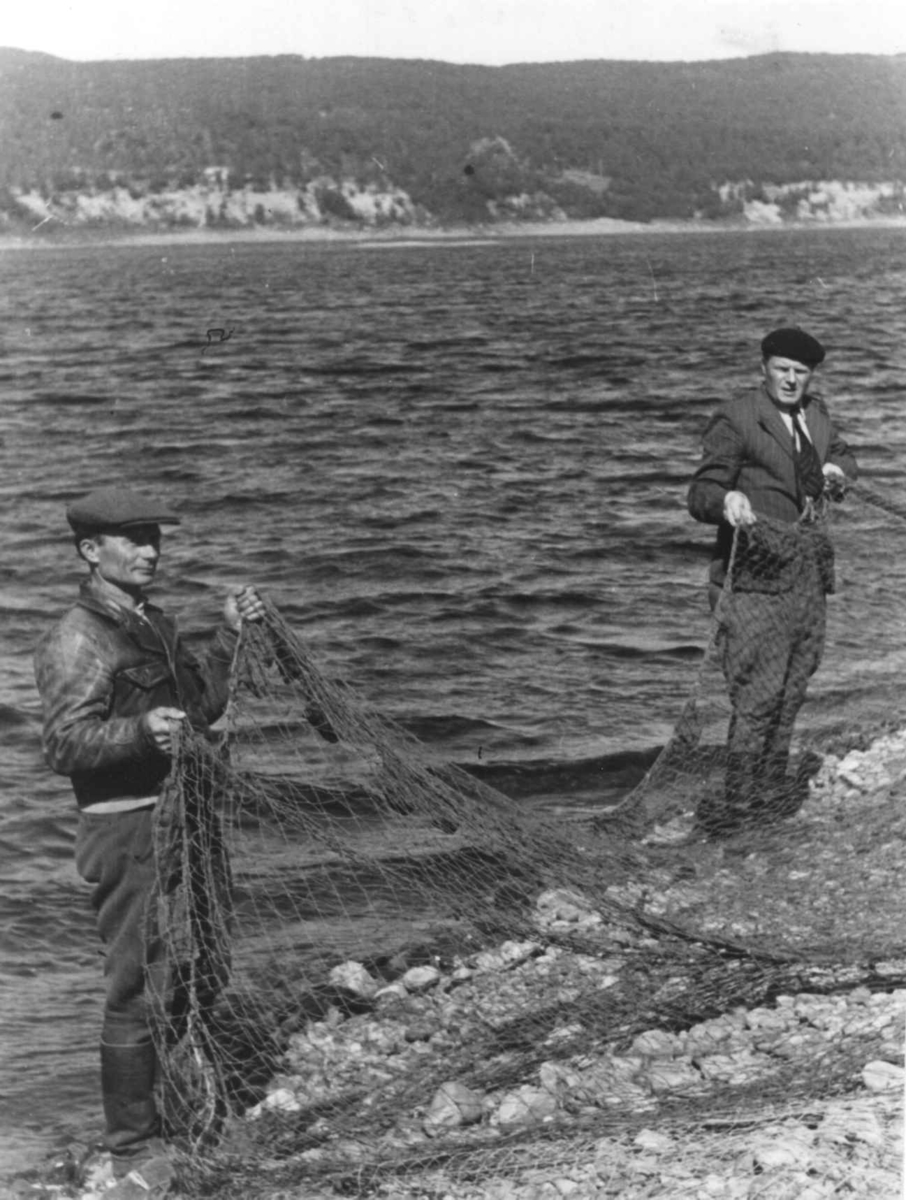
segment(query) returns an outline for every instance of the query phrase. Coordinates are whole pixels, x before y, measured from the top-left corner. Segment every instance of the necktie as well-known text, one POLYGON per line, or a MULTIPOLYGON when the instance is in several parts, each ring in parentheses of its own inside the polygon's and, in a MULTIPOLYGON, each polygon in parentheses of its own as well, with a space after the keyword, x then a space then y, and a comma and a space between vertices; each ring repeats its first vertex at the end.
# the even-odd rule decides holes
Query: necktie
POLYGON ((822 494, 824 487, 824 475, 819 457, 803 426, 800 409, 790 409, 794 432, 793 437, 793 455, 798 489, 800 500, 804 497, 816 499, 822 494))

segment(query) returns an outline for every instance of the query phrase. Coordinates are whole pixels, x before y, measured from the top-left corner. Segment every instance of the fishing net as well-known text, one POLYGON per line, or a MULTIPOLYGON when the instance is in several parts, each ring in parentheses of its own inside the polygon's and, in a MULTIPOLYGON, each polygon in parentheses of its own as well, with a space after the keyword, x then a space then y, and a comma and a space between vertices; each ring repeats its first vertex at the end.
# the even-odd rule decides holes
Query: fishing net
MULTIPOLYGON (((906 950, 900 914, 906 756, 900 695, 905 669, 901 613, 904 512, 868 487, 852 487, 847 503, 790 528, 763 522, 737 535, 711 637, 671 740, 641 783, 615 809, 572 821, 527 811, 470 772, 443 761, 320 669, 276 609, 242 631, 222 738, 182 735, 156 819, 159 886, 149 918, 171 948, 171 986, 160 1007, 161 1100, 171 1135, 183 1149, 186 1193, 249 1196, 304 1185, 304 1195, 491 1196, 497 1180, 518 1178, 539 1197, 562 1164, 588 1163, 575 1196, 631 1194, 608 1168, 619 1148, 694 1131, 719 1157, 737 1153, 733 1131, 779 1128, 791 1112, 820 1122, 823 1104, 852 1093, 867 1061, 890 1061, 897 1034, 874 1000, 904 983, 906 950), (816 676, 824 588, 832 572, 831 519, 837 564, 823 663, 816 676), (747 639, 785 661, 756 669, 738 647, 747 639), (892 553, 883 571, 867 557, 881 530, 892 553), (860 1005, 833 1009, 839 996, 860 1005)), ((681 1195, 681 1187, 641 1175, 633 1195, 681 1195)))

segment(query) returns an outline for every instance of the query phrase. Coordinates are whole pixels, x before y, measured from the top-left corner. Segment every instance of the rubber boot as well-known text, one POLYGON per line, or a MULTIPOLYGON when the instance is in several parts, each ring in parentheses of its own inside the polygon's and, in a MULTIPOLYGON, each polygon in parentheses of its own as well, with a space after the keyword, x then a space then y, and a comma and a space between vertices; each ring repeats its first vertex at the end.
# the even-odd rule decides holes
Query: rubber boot
POLYGON ((760 777, 763 782, 762 793, 758 807, 758 813, 764 824, 770 824, 780 819, 790 803, 794 791, 793 780, 788 777, 788 754, 771 756, 761 766, 760 777))
POLYGON ((808 798, 810 780, 821 768, 822 758, 813 751, 807 751, 802 756, 796 767, 794 775, 790 776, 787 772, 787 762, 784 763, 782 777, 774 777, 770 815, 773 820, 780 820, 792 817, 799 811, 808 798))
POLYGON ((154 1044, 150 1040, 130 1045, 101 1044, 101 1085, 106 1127, 104 1143, 112 1156, 115 1175, 127 1174, 137 1160, 160 1152, 163 1148, 160 1132, 160 1123, 154 1093, 157 1058, 154 1044))
POLYGON ((695 828, 709 838, 729 837, 752 824, 752 817, 757 805, 756 756, 731 752, 727 756, 723 797, 711 796, 701 802, 696 811, 695 828))

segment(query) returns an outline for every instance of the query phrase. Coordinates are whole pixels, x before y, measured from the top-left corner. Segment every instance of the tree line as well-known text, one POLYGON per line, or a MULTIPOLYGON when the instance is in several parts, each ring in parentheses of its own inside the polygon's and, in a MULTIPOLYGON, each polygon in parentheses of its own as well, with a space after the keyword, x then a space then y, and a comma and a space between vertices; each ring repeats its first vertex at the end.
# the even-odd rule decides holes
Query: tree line
POLYGON ((576 218, 606 216, 634 219, 730 216, 742 206, 739 194, 722 199, 717 187, 727 181, 749 181, 750 187, 830 179, 870 182, 906 180, 906 56, 776 54, 703 63, 640 63, 599 61, 483 67, 414 60, 295 57, 75 63, 45 55, 0 49, 0 190, 39 190, 49 198, 68 189, 132 186, 145 192, 200 183, 219 167, 225 187, 300 187, 324 177, 407 191, 414 203, 440 222, 474 221, 522 195, 576 218))

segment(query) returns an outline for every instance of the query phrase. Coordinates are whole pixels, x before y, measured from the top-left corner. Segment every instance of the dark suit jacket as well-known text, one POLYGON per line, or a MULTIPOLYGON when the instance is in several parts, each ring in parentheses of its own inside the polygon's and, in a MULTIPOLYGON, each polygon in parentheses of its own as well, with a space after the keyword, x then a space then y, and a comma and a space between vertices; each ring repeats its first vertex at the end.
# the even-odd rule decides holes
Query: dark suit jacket
MULTIPOLYGON (((722 584, 733 540, 733 529, 723 519, 723 502, 728 491, 737 490, 746 494, 756 514, 788 525, 797 521, 801 512, 797 494, 792 437, 780 414, 763 389, 730 400, 713 415, 704 433, 702 461, 694 476, 688 492, 688 509, 695 519, 719 527, 710 581, 722 584)), ((857 476, 857 465, 851 450, 836 432, 824 401, 817 396, 807 396, 802 408, 807 428, 822 465, 833 462, 852 480, 857 476)))

